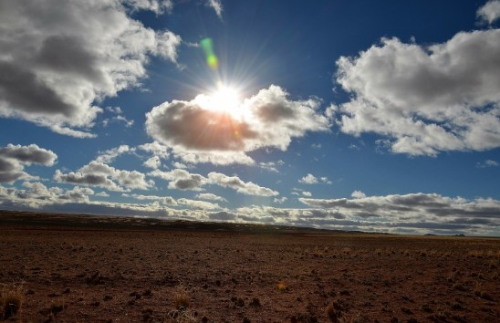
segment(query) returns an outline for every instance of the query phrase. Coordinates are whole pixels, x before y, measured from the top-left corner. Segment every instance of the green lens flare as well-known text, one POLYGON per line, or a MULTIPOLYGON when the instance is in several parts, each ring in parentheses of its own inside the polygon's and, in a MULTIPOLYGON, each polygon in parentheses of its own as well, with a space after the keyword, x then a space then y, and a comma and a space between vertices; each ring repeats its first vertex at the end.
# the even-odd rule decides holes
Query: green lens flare
POLYGON ((208 38, 206 38, 200 41, 200 45, 205 53, 207 64, 212 70, 216 70, 218 67, 218 59, 214 52, 213 47, 212 39, 208 38))

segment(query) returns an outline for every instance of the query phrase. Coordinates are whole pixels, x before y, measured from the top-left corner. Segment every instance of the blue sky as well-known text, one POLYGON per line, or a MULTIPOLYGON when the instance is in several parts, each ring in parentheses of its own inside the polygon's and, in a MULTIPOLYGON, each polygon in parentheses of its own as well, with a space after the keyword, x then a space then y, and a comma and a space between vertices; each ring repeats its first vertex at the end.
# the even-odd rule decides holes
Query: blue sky
POLYGON ((441 234, 500 235, 500 52, 500 1, 324 1, 114 0, 92 2, 43 0, 39 2, 6 0, 0 7, 0 208, 155 217, 198 220, 261 223, 411 234, 441 234), (219 64, 210 67, 200 41, 210 38, 219 64))

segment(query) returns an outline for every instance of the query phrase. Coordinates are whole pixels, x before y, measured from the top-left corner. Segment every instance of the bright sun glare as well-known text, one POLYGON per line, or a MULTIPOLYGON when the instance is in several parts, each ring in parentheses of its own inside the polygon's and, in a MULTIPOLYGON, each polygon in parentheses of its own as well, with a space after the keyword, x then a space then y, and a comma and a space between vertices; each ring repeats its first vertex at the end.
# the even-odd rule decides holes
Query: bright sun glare
POLYGON ((237 89, 233 87, 224 85, 219 85, 215 91, 206 95, 202 94, 197 97, 197 101, 203 109, 211 110, 217 112, 231 115, 234 119, 240 119, 243 117, 244 111, 243 105, 241 101, 240 95, 237 89))
POLYGON ((220 86, 217 91, 210 95, 211 104, 213 104, 213 109, 216 110, 226 112, 231 112, 231 110, 237 110, 240 103, 239 100, 240 100, 238 92, 233 88, 225 86, 220 86))

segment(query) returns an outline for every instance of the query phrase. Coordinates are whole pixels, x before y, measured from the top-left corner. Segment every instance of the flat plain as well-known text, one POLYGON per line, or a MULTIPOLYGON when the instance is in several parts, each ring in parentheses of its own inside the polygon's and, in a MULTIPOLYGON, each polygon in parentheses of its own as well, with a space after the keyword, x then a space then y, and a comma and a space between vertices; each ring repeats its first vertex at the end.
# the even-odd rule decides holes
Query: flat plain
POLYGON ((22 322, 338 322, 500 322, 500 240, 492 238, 442 237, 428 236, 416 237, 239 224, 209 223, 74 215, 39 214, 0 211, 0 301, 0 320, 22 322), (16 295, 22 303, 14 311, 9 296, 16 295))

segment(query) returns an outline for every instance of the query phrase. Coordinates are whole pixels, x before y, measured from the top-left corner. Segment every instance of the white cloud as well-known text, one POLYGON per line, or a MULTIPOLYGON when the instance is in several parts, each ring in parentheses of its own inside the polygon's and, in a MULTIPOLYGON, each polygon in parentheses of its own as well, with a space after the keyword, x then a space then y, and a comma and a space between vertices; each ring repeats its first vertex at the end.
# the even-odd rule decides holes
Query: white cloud
POLYGON ((177 203, 183 205, 188 206, 189 208, 201 210, 205 210, 220 209, 220 207, 218 204, 204 201, 193 200, 184 198, 177 199, 177 203))
POLYGON ((135 10, 147 10, 155 12, 157 14, 161 14, 165 12, 170 12, 173 8, 173 4, 172 0, 123 0, 124 3, 130 7, 135 10))
POLYGON ((104 126, 106 127, 111 122, 122 122, 124 123, 126 127, 130 127, 134 124, 134 120, 129 120, 121 114, 123 113, 123 112, 120 107, 106 107, 105 110, 114 114, 116 114, 116 116, 115 116, 110 119, 105 119, 102 121, 104 126))
POLYGON ((209 163, 216 165, 226 165, 235 164, 252 165, 256 162, 252 158, 245 154, 245 152, 227 151, 187 151, 182 147, 172 147, 173 153, 176 157, 181 159, 188 164, 209 163))
POLYGON ((144 166, 150 168, 154 169, 158 169, 159 168, 161 164, 160 157, 156 156, 154 156, 150 158, 143 163, 144 166))
POLYGON ((224 174, 215 172, 208 173, 208 179, 210 184, 214 184, 223 187, 227 187, 233 189, 237 192, 242 194, 258 196, 275 196, 280 194, 278 192, 268 188, 260 186, 251 182, 246 182, 242 181, 239 177, 235 176, 228 176, 224 174))
POLYGON ((201 187, 207 183, 207 178, 199 174, 194 174, 187 171, 183 169, 177 169, 167 172, 156 170, 149 173, 150 176, 158 177, 163 179, 169 181, 168 189, 173 189, 199 191, 203 190, 201 187))
MULTIPOLYGON (((95 134, 91 133, 77 130, 66 127, 59 124, 52 124, 49 122, 42 119, 37 121, 41 124, 39 125, 45 126, 49 128, 54 132, 62 135, 71 136, 77 138, 95 138, 98 136, 95 134)), ((0 115, 1 117, 1 113, 0 111, 0 115)))
POLYGON ((176 206, 183 205, 188 207, 192 209, 205 210, 220 209, 220 206, 217 204, 204 201, 194 200, 183 198, 177 199, 177 200, 172 197, 168 196, 167 197, 163 196, 152 195, 130 194, 124 193, 122 196, 132 198, 143 201, 152 201, 166 205, 176 206))
POLYGON ((318 183, 318 179, 313 175, 309 173, 304 177, 300 179, 299 180, 300 183, 305 184, 313 184, 318 183))
MULTIPOLYGON (((89 1, 26 0, 3 0, 0 12, 0 71, 4 77, 0 77, 0 117, 20 118, 49 128, 57 133, 83 138, 96 136, 89 132, 97 115, 103 111, 97 104, 105 98, 114 96, 121 90, 140 85, 140 80, 147 76, 145 66, 150 55, 157 55, 168 59, 175 63, 177 56, 177 48, 181 41, 180 37, 168 31, 156 32, 130 17, 122 2, 115 0, 89 1)), ((167 8, 169 1, 160 1, 130 0, 126 1, 128 8, 153 10, 158 13, 167 8)))
POLYGON ((178 162, 174 162, 172 165, 174 168, 179 169, 187 169, 188 167, 188 166, 182 163, 178 162))
POLYGON ((320 178, 321 182, 322 182, 326 184, 332 184, 332 182, 327 178, 329 177, 322 177, 320 178))
POLYGON ((499 18, 500 18, 500 1, 498 0, 490 0, 483 6, 478 9, 477 13, 477 17, 482 20, 491 24, 499 18))
POLYGON ((123 154, 128 153, 132 151, 128 145, 121 145, 121 146, 114 148, 101 152, 99 152, 97 157, 95 161, 101 163, 110 163, 116 159, 119 156, 123 154))
POLYGON ((23 182, 23 189, 12 188, 10 189, 6 189, 0 185, 0 205, 8 205, 25 206, 37 209, 45 205, 72 203, 89 203, 89 195, 94 195, 94 190, 87 188, 82 188, 77 186, 71 189, 64 190, 58 187, 47 188, 43 183, 37 182, 23 182))
POLYGON ((113 107, 109 106, 105 108, 105 110, 115 114, 119 115, 123 113, 122 109, 119 107, 113 107))
POLYGON ((223 7, 221 1, 222 0, 206 0, 206 5, 214 10, 217 15, 220 19, 222 19, 222 15, 223 7))
POLYGON ((257 185, 251 182, 245 182, 236 176, 228 176, 222 173, 212 172, 205 177, 199 174, 194 174, 182 169, 175 169, 175 170, 167 172, 156 170, 149 173, 149 175, 167 180, 169 183, 168 188, 173 189, 202 191, 204 185, 215 185, 232 189, 241 194, 260 196, 274 196, 279 195, 279 193, 271 189, 257 185))
POLYGON ((163 159, 167 159, 169 156, 168 151, 168 147, 164 146, 157 142, 151 142, 153 143, 142 144, 144 145, 140 145, 137 147, 140 151, 141 150, 145 151, 159 157, 163 159))
POLYGON ((121 194, 125 197, 128 197, 143 201, 152 201, 159 202, 164 205, 170 205, 177 206, 178 204, 176 200, 172 197, 168 196, 146 195, 138 194, 132 194, 125 193, 121 194))
POLYGON ((281 166, 285 163, 281 160, 277 161, 279 162, 260 162, 259 165, 260 168, 267 170, 271 172, 279 173, 278 166, 281 166))
POLYGON ((41 148, 35 144, 27 146, 15 145, 9 144, 5 147, 0 147, 0 183, 12 183, 19 179, 36 179, 25 172, 24 171, 24 167, 33 164, 37 164, 45 166, 53 166, 57 159, 57 155, 52 151, 41 148))
POLYGON ((497 161, 488 159, 481 163, 478 162, 476 165, 476 167, 481 168, 496 167, 500 166, 500 165, 497 161))
POLYGON ((285 202, 289 199, 286 197, 282 197, 280 198, 275 198, 273 199, 273 203, 280 204, 286 203, 285 202))
POLYGON ((206 200, 211 200, 215 201, 228 202, 227 199, 224 198, 220 196, 210 193, 201 193, 196 195, 196 198, 198 198, 206 200))
POLYGON ((60 170, 56 170, 54 178, 57 182, 75 184, 96 186, 105 188, 114 191, 128 191, 134 189, 146 190, 150 188, 155 184, 151 181, 147 181, 144 174, 137 171, 120 170, 98 161, 93 161, 78 170, 77 172, 62 173, 60 170))
POLYGON ((157 142, 154 142, 140 145, 133 149, 134 152, 143 151, 153 155, 147 159, 143 164, 143 166, 153 169, 158 169, 161 165, 163 160, 168 159, 169 155, 168 151, 168 147, 164 146, 157 142))
POLYGON ((354 199, 365 198, 366 196, 366 194, 364 192, 357 190, 356 190, 352 192, 351 197, 356 198, 354 199))
POLYGON ((67 191, 63 194, 58 197, 61 200, 65 200, 71 202, 76 202, 81 203, 90 201, 89 200, 89 195, 94 195, 94 191, 92 189, 84 187, 85 188, 81 188, 77 186, 72 189, 67 191))
POLYGON ((319 100, 313 99, 302 101, 293 101, 288 98, 288 94, 278 86, 272 85, 267 89, 263 89, 254 96, 243 101, 238 109, 244 113, 241 117, 208 108, 204 104, 207 100, 207 96, 201 94, 191 101, 178 101, 166 102, 152 109, 146 116, 146 130, 152 138, 170 147, 176 156, 189 163, 209 162, 214 164, 225 165, 233 163, 250 164, 255 162, 245 153, 262 148, 272 147, 285 151, 293 138, 304 136, 307 131, 329 131, 329 122, 327 118, 316 111, 320 104, 319 100))
POLYGON ((311 197, 312 195, 312 193, 308 191, 302 191, 302 195, 307 197, 311 197))
POLYGON ((337 61, 338 69, 336 80, 352 97, 351 101, 333 109, 332 112, 340 116, 339 124, 343 132, 357 136, 366 132, 372 132, 391 138, 390 145, 393 152, 414 155, 424 155, 435 156, 441 151, 466 150, 480 151, 500 147, 500 59, 500 28, 483 31, 461 32, 445 43, 424 47, 413 43, 405 44, 395 38, 382 40, 381 44, 373 46, 356 57, 342 57, 337 61))

